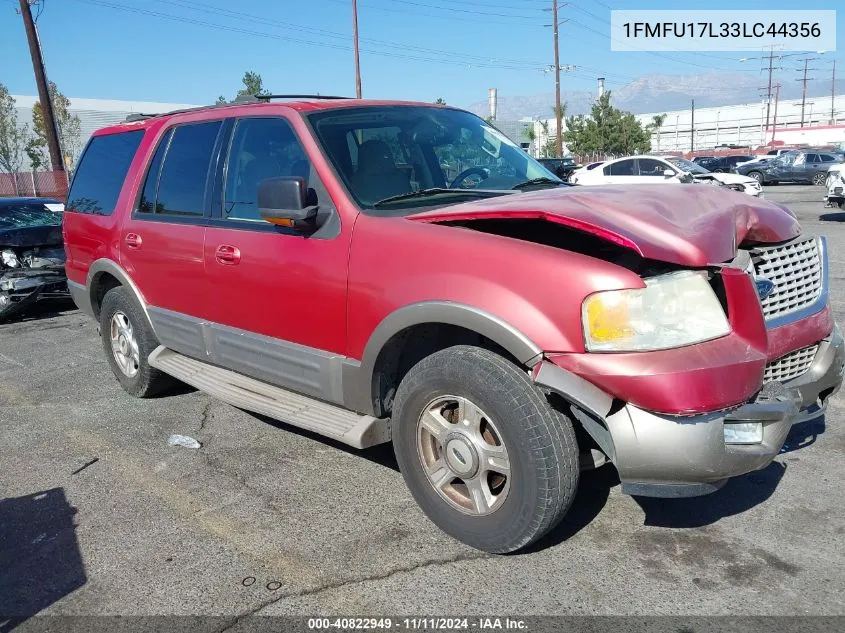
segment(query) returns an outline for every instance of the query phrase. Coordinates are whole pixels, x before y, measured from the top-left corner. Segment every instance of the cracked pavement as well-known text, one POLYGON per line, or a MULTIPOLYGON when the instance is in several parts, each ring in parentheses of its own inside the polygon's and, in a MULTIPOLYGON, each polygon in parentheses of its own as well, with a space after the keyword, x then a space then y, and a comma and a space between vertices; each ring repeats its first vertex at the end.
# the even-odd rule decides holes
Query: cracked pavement
MULTIPOLYGON (((573 509, 564 524, 532 552, 504 557, 481 554, 443 535, 422 515, 405 487, 388 445, 360 452, 260 416, 244 412, 185 387, 151 400, 135 400, 122 391, 109 370, 93 323, 71 308, 0 327, 0 613, 107 614, 133 615, 194 614, 230 616, 233 625, 246 615, 302 615, 493 614, 845 614, 844 403, 838 395, 824 421, 794 427, 787 450, 768 469, 736 479, 715 495, 691 500, 638 500, 621 494, 612 466, 585 474, 573 509), (201 441, 199 451, 169 446, 167 438, 177 432, 201 441)), ((838 322, 845 322, 845 214, 822 208, 821 187, 784 186, 765 189, 768 197, 792 205, 808 232, 821 232, 830 238, 832 301, 838 322)))

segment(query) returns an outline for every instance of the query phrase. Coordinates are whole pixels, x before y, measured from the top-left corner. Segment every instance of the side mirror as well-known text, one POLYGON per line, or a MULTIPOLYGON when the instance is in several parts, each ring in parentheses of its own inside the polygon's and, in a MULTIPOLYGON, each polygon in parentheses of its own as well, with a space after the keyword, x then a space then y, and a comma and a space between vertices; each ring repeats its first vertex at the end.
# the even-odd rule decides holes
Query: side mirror
POLYGON ((316 229, 317 205, 307 206, 307 197, 308 191, 305 179, 301 177, 286 177, 271 178, 260 181, 258 188, 257 197, 260 217, 272 224, 305 232, 316 229))
POLYGON ((663 173, 664 177, 669 178, 674 177, 676 174, 674 170, 668 168, 663 171, 663 173))

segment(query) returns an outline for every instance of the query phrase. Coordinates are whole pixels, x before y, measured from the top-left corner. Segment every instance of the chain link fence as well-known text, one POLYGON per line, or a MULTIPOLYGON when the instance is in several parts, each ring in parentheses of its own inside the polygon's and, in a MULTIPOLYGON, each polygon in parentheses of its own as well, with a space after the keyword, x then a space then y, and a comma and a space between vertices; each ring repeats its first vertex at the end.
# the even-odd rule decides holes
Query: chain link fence
POLYGON ((52 198, 65 201, 68 193, 69 177, 68 172, 48 171, 37 172, 0 173, 0 197, 41 197, 52 198))

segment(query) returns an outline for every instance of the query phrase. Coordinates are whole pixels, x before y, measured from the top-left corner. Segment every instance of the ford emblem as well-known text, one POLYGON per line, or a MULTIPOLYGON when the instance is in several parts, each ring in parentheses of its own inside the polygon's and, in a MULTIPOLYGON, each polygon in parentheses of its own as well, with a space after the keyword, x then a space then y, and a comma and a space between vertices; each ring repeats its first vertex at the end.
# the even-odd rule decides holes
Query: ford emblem
POLYGON ((764 278, 759 278, 755 280, 756 290, 760 300, 764 300, 774 292, 775 288, 775 284, 771 280, 764 278))

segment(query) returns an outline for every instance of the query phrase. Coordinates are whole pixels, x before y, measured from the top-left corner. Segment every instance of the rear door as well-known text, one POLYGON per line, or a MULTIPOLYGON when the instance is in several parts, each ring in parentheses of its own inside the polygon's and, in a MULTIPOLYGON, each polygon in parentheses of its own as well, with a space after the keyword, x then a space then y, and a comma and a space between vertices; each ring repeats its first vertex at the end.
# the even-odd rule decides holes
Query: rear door
POLYGON ((214 170, 221 146, 225 126, 222 119, 175 125, 163 131, 146 173, 143 186, 132 213, 124 223, 120 247, 122 265, 129 272, 147 301, 151 320, 161 343, 175 350, 201 359, 206 353, 200 323, 210 317, 203 254, 204 237, 210 213, 210 175, 214 170))

